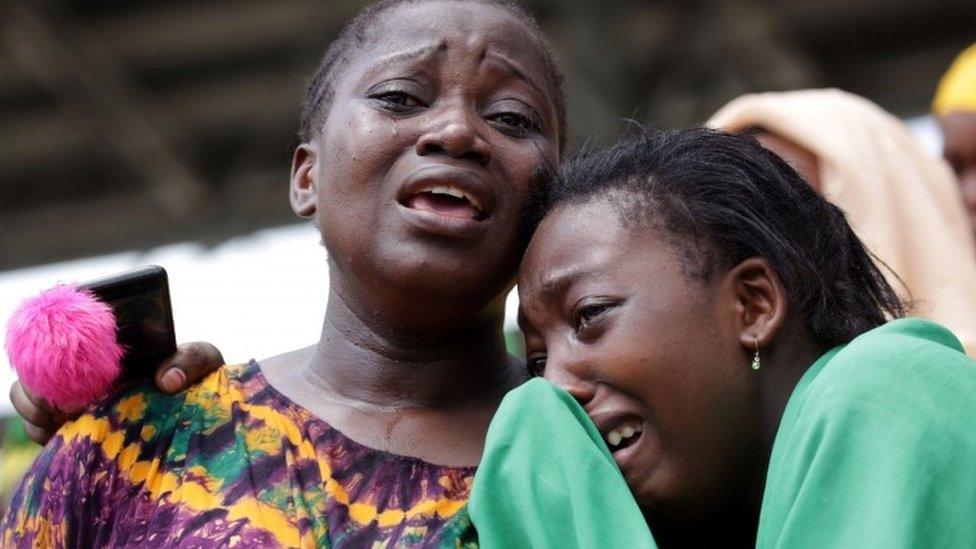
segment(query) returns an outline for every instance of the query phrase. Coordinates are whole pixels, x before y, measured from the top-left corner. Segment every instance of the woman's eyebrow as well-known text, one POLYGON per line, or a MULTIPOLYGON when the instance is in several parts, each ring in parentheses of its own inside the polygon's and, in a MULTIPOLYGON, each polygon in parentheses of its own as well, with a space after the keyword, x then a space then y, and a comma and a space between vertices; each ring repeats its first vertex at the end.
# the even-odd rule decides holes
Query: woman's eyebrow
POLYGON ((564 294, 573 283, 582 275, 590 270, 585 266, 576 265, 557 270, 551 274, 542 279, 538 285, 539 289, 539 295, 546 300, 552 300, 564 294))
POLYGON ((368 62, 368 69, 366 69, 365 74, 370 75, 382 70, 404 63, 430 56, 438 50, 438 44, 431 44, 407 50, 393 53, 380 57, 368 62))
POLYGON ((431 45, 421 46, 407 51, 394 53, 379 59, 379 62, 384 65, 389 65, 409 61, 427 56, 437 51, 439 46, 436 43, 431 45))
POLYGON ((515 61, 500 53, 492 51, 485 53, 485 59, 490 58, 502 65, 505 70, 526 83, 544 97, 549 99, 549 95, 545 90, 536 80, 530 77, 528 72, 522 69, 515 61))
POLYGON ((431 44, 404 51, 392 53, 366 62, 365 68, 359 77, 359 81, 369 80, 389 69, 396 66, 429 56, 438 50, 438 44, 431 44))

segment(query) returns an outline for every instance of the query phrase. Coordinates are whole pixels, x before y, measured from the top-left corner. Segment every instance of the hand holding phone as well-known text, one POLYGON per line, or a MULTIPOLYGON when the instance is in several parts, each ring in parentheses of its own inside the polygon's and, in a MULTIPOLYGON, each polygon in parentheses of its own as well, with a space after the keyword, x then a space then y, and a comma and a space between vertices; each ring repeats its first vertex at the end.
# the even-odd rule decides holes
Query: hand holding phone
POLYGON ((123 376, 127 379, 152 377, 157 366, 176 352, 176 341, 167 274, 162 267, 151 265, 79 285, 78 289, 92 292, 99 300, 112 308, 116 321, 118 342, 123 346, 124 354, 122 360, 123 376))
POLYGON ((26 388, 62 412, 73 413, 85 408, 107 395, 117 380, 152 376, 156 366, 176 351, 175 338, 166 273, 160 266, 150 266, 91 282, 77 287, 64 285, 53 288, 25 301, 15 312, 8 323, 7 350, 11 363, 26 388))

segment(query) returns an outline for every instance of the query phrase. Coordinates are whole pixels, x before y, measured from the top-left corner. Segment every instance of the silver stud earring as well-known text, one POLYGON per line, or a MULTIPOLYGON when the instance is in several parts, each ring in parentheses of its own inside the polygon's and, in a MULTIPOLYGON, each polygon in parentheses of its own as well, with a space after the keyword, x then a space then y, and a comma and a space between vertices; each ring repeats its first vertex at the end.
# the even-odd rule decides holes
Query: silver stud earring
POLYGON ((752 370, 759 370, 761 367, 758 338, 754 338, 755 346, 755 352, 750 366, 752 370))

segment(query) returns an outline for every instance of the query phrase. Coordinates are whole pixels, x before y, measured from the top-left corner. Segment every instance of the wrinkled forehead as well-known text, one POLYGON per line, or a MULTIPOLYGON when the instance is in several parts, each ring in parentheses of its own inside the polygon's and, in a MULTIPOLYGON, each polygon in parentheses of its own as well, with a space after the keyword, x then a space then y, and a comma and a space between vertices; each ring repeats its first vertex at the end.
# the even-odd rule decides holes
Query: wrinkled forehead
POLYGON ((623 228, 618 214, 608 202, 601 200, 584 204, 570 204, 558 207, 547 215, 534 234, 527 249, 520 268, 518 279, 520 298, 546 300, 558 293, 565 285, 582 277, 612 269, 614 264, 630 244, 631 239, 623 228))
POLYGON ((416 4, 408 4, 389 10, 381 15, 363 48, 361 56, 364 60, 375 59, 402 52, 415 51, 426 48, 432 51, 444 51, 451 53, 458 51, 480 55, 491 53, 499 54, 513 61, 541 81, 547 75, 545 56, 542 47, 527 26, 516 16, 502 7, 475 2, 433 0, 416 4))

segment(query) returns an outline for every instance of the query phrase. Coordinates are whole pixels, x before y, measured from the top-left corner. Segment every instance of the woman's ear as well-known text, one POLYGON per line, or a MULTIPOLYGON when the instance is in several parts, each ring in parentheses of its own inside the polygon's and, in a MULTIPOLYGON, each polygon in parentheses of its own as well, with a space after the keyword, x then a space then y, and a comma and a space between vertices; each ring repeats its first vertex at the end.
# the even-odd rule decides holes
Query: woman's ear
POLYGON ((766 259, 754 256, 743 261, 733 268, 726 276, 733 295, 736 327, 738 331, 740 342, 747 351, 752 352, 756 346, 763 347, 770 343, 785 322, 788 304, 786 291, 778 275, 766 259))
POLYGON ((300 144, 295 150, 293 156, 290 175, 290 203, 294 212, 301 218, 310 218, 315 214, 317 198, 317 157, 314 142, 300 144))

